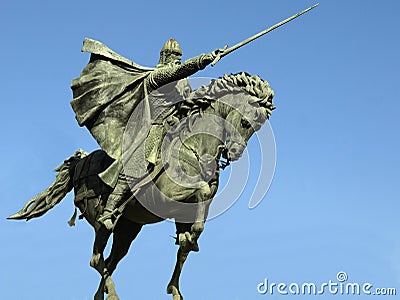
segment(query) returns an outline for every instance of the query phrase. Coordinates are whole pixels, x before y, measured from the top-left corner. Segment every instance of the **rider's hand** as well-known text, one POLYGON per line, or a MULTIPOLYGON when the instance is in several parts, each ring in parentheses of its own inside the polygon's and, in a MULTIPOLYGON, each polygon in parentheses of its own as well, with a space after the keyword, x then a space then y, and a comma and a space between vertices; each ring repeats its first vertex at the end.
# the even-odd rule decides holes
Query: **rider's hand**
MULTIPOLYGON (((228 46, 226 45, 225 44, 224 48, 219 48, 213 51, 206 55, 205 60, 207 65, 213 63, 216 58, 220 56, 224 53, 228 46)), ((218 60, 214 62, 216 63, 219 59, 218 60)))

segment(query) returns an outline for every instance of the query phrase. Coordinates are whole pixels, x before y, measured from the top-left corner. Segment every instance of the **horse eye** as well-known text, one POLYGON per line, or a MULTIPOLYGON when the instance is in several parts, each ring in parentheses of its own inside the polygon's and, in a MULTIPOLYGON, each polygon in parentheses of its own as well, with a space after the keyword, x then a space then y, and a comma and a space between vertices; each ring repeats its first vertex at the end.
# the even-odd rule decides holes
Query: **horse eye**
POLYGON ((251 127, 251 124, 244 118, 242 118, 241 121, 241 125, 243 128, 247 128, 251 127))

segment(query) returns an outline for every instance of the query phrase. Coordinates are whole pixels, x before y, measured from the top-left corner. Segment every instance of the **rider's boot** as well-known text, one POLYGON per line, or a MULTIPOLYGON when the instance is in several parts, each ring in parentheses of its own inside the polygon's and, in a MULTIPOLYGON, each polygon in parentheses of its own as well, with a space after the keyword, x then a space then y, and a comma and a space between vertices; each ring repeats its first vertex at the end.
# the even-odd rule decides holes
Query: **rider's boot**
POLYGON ((103 215, 104 219, 103 218, 102 222, 106 228, 110 231, 112 231, 115 225, 116 217, 113 213, 115 209, 121 205, 123 201, 123 195, 111 193, 108 198, 102 215, 103 215))
POLYGON ((127 182, 125 174, 119 174, 117 183, 114 189, 110 195, 109 195, 107 200, 102 214, 98 220, 110 231, 112 231, 119 216, 113 213, 116 208, 120 207, 130 194, 130 188, 127 182))

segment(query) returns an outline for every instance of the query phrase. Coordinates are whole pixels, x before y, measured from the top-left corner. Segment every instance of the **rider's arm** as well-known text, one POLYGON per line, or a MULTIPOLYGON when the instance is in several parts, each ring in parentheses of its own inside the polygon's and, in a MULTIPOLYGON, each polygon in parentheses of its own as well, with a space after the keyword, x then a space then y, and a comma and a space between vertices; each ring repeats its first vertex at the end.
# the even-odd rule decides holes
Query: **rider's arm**
POLYGON ((171 64, 166 66, 162 68, 157 68, 149 75, 148 79, 149 89, 153 90, 166 84, 188 77, 205 68, 209 64, 214 60, 213 55, 209 54, 202 54, 187 60, 181 64, 171 64))

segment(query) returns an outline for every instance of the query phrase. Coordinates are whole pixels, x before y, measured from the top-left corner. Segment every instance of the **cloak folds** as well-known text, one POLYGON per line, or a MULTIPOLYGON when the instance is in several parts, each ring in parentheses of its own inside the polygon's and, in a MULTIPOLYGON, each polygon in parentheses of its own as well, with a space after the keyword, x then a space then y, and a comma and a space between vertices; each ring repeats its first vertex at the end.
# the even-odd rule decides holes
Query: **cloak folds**
MULTIPOLYGON (((119 55, 100 42, 86 38, 81 51, 91 53, 91 60, 81 73, 79 78, 72 80, 71 87, 73 94, 71 105, 76 115, 77 120, 80 126, 86 126, 102 149, 116 161, 104 172, 100 176, 105 183, 114 187, 122 166, 121 162, 123 138, 126 126, 133 111, 147 96, 145 80, 154 69, 140 66, 119 55)), ((142 118, 137 121, 144 124, 152 118, 149 105, 142 103, 141 113, 142 118)))

